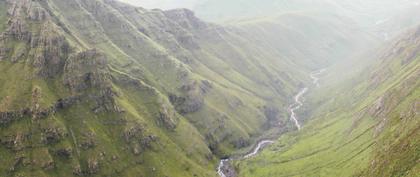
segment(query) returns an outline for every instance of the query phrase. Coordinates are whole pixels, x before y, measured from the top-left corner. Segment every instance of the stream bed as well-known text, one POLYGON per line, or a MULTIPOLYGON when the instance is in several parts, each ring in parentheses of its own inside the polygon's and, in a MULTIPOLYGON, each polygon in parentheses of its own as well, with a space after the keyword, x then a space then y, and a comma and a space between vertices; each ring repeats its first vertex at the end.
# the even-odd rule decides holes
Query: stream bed
MULTIPOLYGON (((235 172, 234 168, 230 167, 229 161, 233 160, 237 160, 250 158, 256 155, 265 147, 274 143, 274 141, 272 140, 262 140, 258 142, 258 143, 252 151, 238 159, 233 159, 229 158, 225 159, 221 159, 217 169, 217 172, 220 177, 234 177, 236 173, 235 172)), ((298 132, 301 128, 296 112, 298 110, 302 107, 304 103, 300 99, 307 93, 309 89, 305 87, 294 97, 294 103, 290 105, 288 109, 290 113, 290 118, 294 123, 298 130, 298 132)), ((318 71, 310 73, 310 78, 312 79, 313 83, 316 87, 320 87, 319 80, 320 80, 318 76, 323 73, 326 69, 323 69, 318 71)))

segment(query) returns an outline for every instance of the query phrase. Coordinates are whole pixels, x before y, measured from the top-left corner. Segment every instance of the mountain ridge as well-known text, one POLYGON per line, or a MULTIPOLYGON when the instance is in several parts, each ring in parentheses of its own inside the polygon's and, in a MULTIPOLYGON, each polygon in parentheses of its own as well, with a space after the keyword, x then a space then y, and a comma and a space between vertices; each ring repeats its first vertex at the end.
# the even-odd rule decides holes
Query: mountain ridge
MULTIPOLYGON (((416 176, 419 168, 417 163, 419 158, 418 149, 418 111, 419 71, 418 52, 419 28, 417 27, 407 32, 383 47, 384 53, 372 61, 375 61, 361 71, 355 72, 352 79, 341 80, 341 84, 330 85, 324 86, 326 90, 310 95, 309 112, 300 113, 306 115, 312 115, 300 133, 289 133, 279 138, 275 144, 254 159, 236 162, 237 167, 240 171, 239 176, 256 176, 273 175, 277 176, 298 175, 339 176, 416 176), (335 98, 328 98, 332 94, 335 98)), ((324 76, 324 82, 328 82, 332 77, 324 76)))
MULTIPOLYGON (((5 72, 1 77, 0 103, 2 130, 0 135, 1 175, 47 176, 64 175, 117 175, 130 176, 134 175, 153 176, 173 174, 177 176, 214 176, 217 158, 249 144, 262 133, 263 127, 271 128, 270 121, 278 121, 284 112, 278 107, 270 106, 282 102, 299 82, 274 67, 283 63, 274 59, 279 55, 240 47, 228 43, 224 38, 228 37, 237 44, 246 40, 219 26, 205 23, 193 16, 192 12, 184 9, 167 11, 147 10, 108 0, 71 1, 57 0, 39 1, 23 0, 13 1, 0 1, 7 9, 1 19, 9 18, 0 23, 6 27, 2 32, 0 46, 1 70, 5 72), (263 60, 260 55, 271 56, 263 60), (219 50, 225 47, 231 50, 219 50)), ((287 120, 283 120, 282 131, 289 130, 287 120)))
MULTIPOLYGON (((357 24, 351 29, 342 27, 353 22, 324 14, 315 18, 307 13, 290 14, 265 21, 232 24, 224 25, 206 22, 195 16, 193 11, 186 9, 163 10, 157 9, 150 10, 125 4, 115 0, 0 0, 0 105, 0 176, 215 176, 218 159, 246 151, 261 138, 295 134, 297 139, 307 135, 305 130, 299 135, 295 132, 296 128, 289 118, 288 105, 293 102, 292 95, 312 80, 306 76, 312 71, 351 58, 355 52, 377 44, 377 40, 358 28, 357 24), (309 25, 315 28, 304 28, 309 25)), ((410 48, 413 41, 409 38, 397 44, 401 49, 383 49, 396 52, 389 54, 390 62, 380 65, 385 70, 373 69, 379 73, 369 74, 368 83, 360 81, 356 96, 350 99, 354 104, 367 93, 370 102, 374 100, 370 93, 379 94, 395 81, 400 81, 406 71, 405 62, 410 69, 418 65, 417 48, 410 48), (375 90, 361 91, 371 85, 375 90), (402 62, 392 58, 407 58, 402 62), (385 86, 380 83, 384 81, 388 81, 385 86)), ((339 89, 331 91, 341 96, 337 100, 319 101, 323 93, 314 96, 322 108, 315 110, 307 109, 317 115, 330 111, 324 107, 332 105, 340 111, 335 102, 346 105, 350 102, 342 101, 350 96, 338 93, 339 89)), ((379 175, 386 164, 376 163, 371 165, 378 171, 361 171, 360 175, 369 174, 379 175)), ((400 152, 386 150, 377 152, 378 160, 387 158, 380 154, 391 152, 398 157, 400 152)), ((301 120, 318 130, 317 124, 309 120, 301 120)), ((408 84, 411 91, 417 76, 414 75, 408 84)), ((392 108, 396 107, 392 100, 383 99, 392 108)), ((355 133, 366 129, 355 124, 355 133)), ((380 111, 387 110, 378 100, 380 111)), ((416 105, 407 117, 415 115, 416 105)), ((351 119, 345 119, 338 124, 349 123, 351 119)), ((390 92, 389 97, 401 99, 390 92)), ((361 119, 369 123, 375 122, 369 119, 361 119)), ((242 161, 236 165, 242 170, 242 161)), ((403 163, 411 164, 411 158, 403 163)))

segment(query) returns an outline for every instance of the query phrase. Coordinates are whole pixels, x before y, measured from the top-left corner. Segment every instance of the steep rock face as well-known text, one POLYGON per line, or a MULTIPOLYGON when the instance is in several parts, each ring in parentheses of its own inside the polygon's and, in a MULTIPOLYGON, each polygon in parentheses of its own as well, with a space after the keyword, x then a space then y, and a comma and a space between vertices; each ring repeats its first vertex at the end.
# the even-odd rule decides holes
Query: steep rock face
POLYGON ((242 38, 233 30, 201 21, 190 10, 180 9, 167 11, 142 9, 111 0, 49 0, 45 1, 11 0, 6 3, 8 20, 0 37, 0 69, 5 72, 0 78, 0 154, 6 154, 6 158, 0 160, 0 175, 53 176, 79 175, 77 176, 214 176, 215 158, 229 154, 233 149, 248 146, 259 136, 267 125, 284 117, 267 114, 261 107, 268 104, 279 105, 276 115, 284 114, 282 107, 290 91, 296 88, 295 68, 279 67, 288 62, 280 61, 277 53, 251 45, 247 39, 242 38))
POLYGON ((0 43, 2 44, 3 48, 2 52, 0 52, 0 56, 11 56, 9 61, 17 62, 21 59, 26 58, 28 63, 32 63, 32 65, 38 69, 38 74, 42 77, 51 77, 55 76, 61 72, 65 61, 71 49, 69 45, 58 26, 53 23, 45 10, 43 9, 37 4, 30 1, 10 1, 8 13, 10 17, 7 30, 2 35, 0 43), (9 44, 14 42, 21 43, 20 47, 16 47, 12 51, 9 44), (30 23, 29 24, 26 20, 27 18, 30 23))
POLYGON ((180 114, 184 114, 196 112, 197 111, 203 106, 204 102, 204 96, 211 88, 211 84, 207 81, 203 81, 199 82, 197 81, 193 81, 193 82, 183 85, 180 89, 181 93, 182 93, 186 96, 182 96, 170 95, 169 98, 171 102, 175 107, 180 114))
POLYGON ((60 35, 60 32, 54 30, 57 26, 50 22, 47 22, 42 25, 40 33, 39 31, 39 36, 33 36, 31 42, 31 50, 35 50, 34 54, 34 58, 33 65, 39 69, 39 74, 43 77, 53 77, 62 72, 65 62, 71 49, 68 43, 63 35, 60 35))
POLYGON ((139 155, 139 154, 144 152, 146 148, 151 148, 153 143, 158 141, 157 137, 153 135, 146 135, 146 133, 145 128, 141 125, 135 124, 137 125, 129 126, 131 127, 126 127, 124 131, 124 136, 123 134, 126 143, 130 144, 132 153, 135 155, 139 155))
MULTIPOLYGON (((230 112, 226 115, 234 135, 230 136, 229 130, 224 131, 217 139, 225 139, 221 142, 227 147, 238 139, 250 141, 250 134, 256 135, 258 130, 263 126, 263 122, 255 120, 265 114, 257 107, 267 101, 273 101, 279 104, 286 99, 287 92, 291 91, 294 86, 294 78, 285 76, 275 65, 282 65, 282 61, 272 54, 269 59, 252 54, 253 47, 246 48, 234 47, 243 45, 243 40, 221 27, 213 24, 208 24, 193 16, 193 12, 183 9, 167 11, 155 10, 147 10, 123 4, 117 1, 107 0, 105 1, 83 1, 79 4, 89 12, 83 22, 72 20, 72 16, 63 16, 62 20, 77 29, 88 24, 97 24, 87 28, 98 30, 99 34, 93 36, 83 31, 77 33, 82 34, 80 38, 104 50, 111 50, 107 47, 103 48, 104 43, 110 43, 114 44, 111 49, 120 60, 110 57, 110 64, 121 65, 122 67, 116 69, 137 78, 147 78, 144 82, 154 87, 160 92, 169 97, 177 111, 192 120, 192 114, 198 114, 207 115, 201 119, 207 119, 209 123, 201 130, 203 135, 220 126, 209 122, 217 122, 216 118, 208 115, 217 115, 222 112, 230 112), (231 98, 239 97, 244 104, 240 109, 248 109, 251 115, 247 118, 255 122, 254 126, 245 130, 239 127, 246 126, 243 119, 245 111, 228 110, 225 105, 229 103, 231 98), (208 80, 214 85, 206 95, 197 89, 185 90, 184 87, 201 80, 208 80), (212 99, 209 95, 222 95, 230 99, 223 100, 212 99), (227 38, 238 41, 231 45, 223 38, 227 38), (278 61, 274 65, 265 64, 272 61, 278 61), (213 44, 213 38, 221 39, 213 44), (134 68, 139 65, 143 65, 143 69, 134 68), (258 60, 264 60, 264 62, 254 62, 258 60), (233 89, 235 93, 226 90, 233 89), (222 46, 220 50, 217 46, 222 46)), ((77 6, 72 2, 57 1, 53 3, 65 14, 74 14, 67 7, 77 6)), ((81 14, 87 13, 77 8, 70 9, 81 14)), ((262 49, 259 53, 265 53, 262 49)), ((291 74, 295 71, 290 69, 291 74)), ((194 125, 200 127, 204 125, 194 125)))
POLYGON ((88 50, 81 52, 69 57, 66 61, 64 68, 64 75, 63 73, 64 81, 64 85, 68 87, 73 94, 76 94, 86 92, 91 93, 87 96, 94 100, 97 104, 91 109, 95 112, 106 111, 112 111, 121 112, 122 110, 116 105, 114 97, 117 96, 116 92, 112 90, 111 85, 110 77, 111 77, 108 69, 106 56, 95 49, 91 50, 88 50))
POLYGON ((1 112, 0 115, 0 123, 3 125, 7 124, 11 122, 20 118, 24 117, 25 115, 28 116, 30 111, 29 109, 24 109, 26 110, 17 111, 1 112))
POLYGON ((31 1, 15 1, 9 0, 5 2, 8 3, 8 8, 7 12, 10 17, 11 17, 8 21, 8 27, 6 33, 7 34, 17 39, 25 41, 29 41, 31 37, 31 35, 28 28, 24 22, 24 18, 28 17, 26 16, 28 15, 24 12, 31 9, 31 1))
POLYGON ((174 130, 172 129, 176 128, 177 122, 177 120, 175 112, 172 108, 164 104, 163 103, 160 107, 159 111, 158 120, 157 119, 158 125, 165 127, 169 130, 174 130))
MULTIPOLYGON (((20 0, 7 2, 9 22, 7 28, 1 35, 1 67, 10 64, 12 68, 3 74, 6 79, 1 81, 7 92, 2 92, 1 96, 0 123, 2 130, 0 134, 0 152, 9 154, 7 158, 1 160, 2 166, 0 175, 12 175, 28 168, 35 169, 30 172, 25 172, 23 176, 37 176, 42 171, 49 173, 59 168, 60 174, 91 175, 100 173, 102 166, 107 166, 105 160, 94 155, 94 151, 98 151, 98 145, 102 145, 104 140, 87 128, 86 124, 76 125, 80 112, 87 114, 82 117, 81 122, 87 121, 91 117, 102 115, 105 111, 109 114, 115 114, 116 120, 122 116, 122 111, 116 102, 117 93, 112 88, 106 56, 96 49, 84 49, 80 46, 72 46, 72 39, 65 36, 65 30, 55 23, 39 2, 33 1, 20 0), (12 91, 7 89, 14 86, 8 84, 12 76, 22 75, 22 79, 17 79, 16 83, 20 86, 12 91), (60 165, 62 158, 70 162, 69 166, 60 165), (21 69, 18 73, 14 68, 22 66, 29 69, 21 69), (91 154, 89 159, 84 160, 84 153, 91 154), (13 163, 6 162, 14 157, 13 163), (62 123, 68 120, 73 122, 62 123), (74 112, 76 116, 70 116, 74 112), (82 107, 88 108, 83 111, 82 107)), ((157 138, 141 137, 137 140, 148 144, 157 138)), ((113 137, 117 140, 123 138, 113 137)), ((142 152, 146 152, 146 147, 142 152)))
POLYGON ((106 87, 110 87, 110 77, 107 65, 105 56, 97 51, 98 50, 92 49, 94 50, 89 50, 78 53, 76 55, 69 57, 65 64, 63 68, 64 72, 64 83, 72 92, 76 93, 93 88, 99 89, 105 89, 106 87))

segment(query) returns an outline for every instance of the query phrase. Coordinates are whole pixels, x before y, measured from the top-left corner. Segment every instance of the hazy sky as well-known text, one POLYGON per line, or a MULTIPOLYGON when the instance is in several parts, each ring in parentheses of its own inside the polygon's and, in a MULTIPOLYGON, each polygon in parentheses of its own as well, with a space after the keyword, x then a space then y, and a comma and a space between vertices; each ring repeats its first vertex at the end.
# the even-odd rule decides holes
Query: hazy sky
MULTIPOLYGON (((209 0, 119 0, 133 5, 151 9, 152 8, 170 9, 177 8, 185 8, 194 9, 193 7, 198 4, 203 2, 207 2, 209 0)), ((420 5, 420 0, 383 0, 386 1, 394 1, 399 2, 409 1, 415 3, 415 5, 420 5)), ((381 0, 364 0, 367 2, 381 2, 381 0)), ((354 0, 354 2, 362 3, 363 5, 363 1, 358 0, 354 0)), ((227 0, 225 1, 229 1, 231 0, 227 0)), ((352 2, 351 0, 349 1, 352 2)))
POLYGON ((160 8, 164 9, 179 8, 189 8, 191 9, 199 0, 119 0, 121 1, 146 8, 160 8))

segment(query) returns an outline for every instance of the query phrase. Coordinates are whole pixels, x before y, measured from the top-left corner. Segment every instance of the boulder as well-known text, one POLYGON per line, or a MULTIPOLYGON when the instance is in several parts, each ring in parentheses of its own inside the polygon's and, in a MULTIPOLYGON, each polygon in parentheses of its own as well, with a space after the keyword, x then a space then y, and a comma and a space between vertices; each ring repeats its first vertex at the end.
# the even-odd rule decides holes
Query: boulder
POLYGON ((72 149, 70 148, 63 148, 56 150, 55 153, 57 156, 62 157, 67 159, 71 157, 72 151, 72 149))
POLYGON ((88 161, 88 173, 90 174, 94 174, 98 172, 99 170, 99 163, 97 159, 95 158, 89 158, 88 161))

